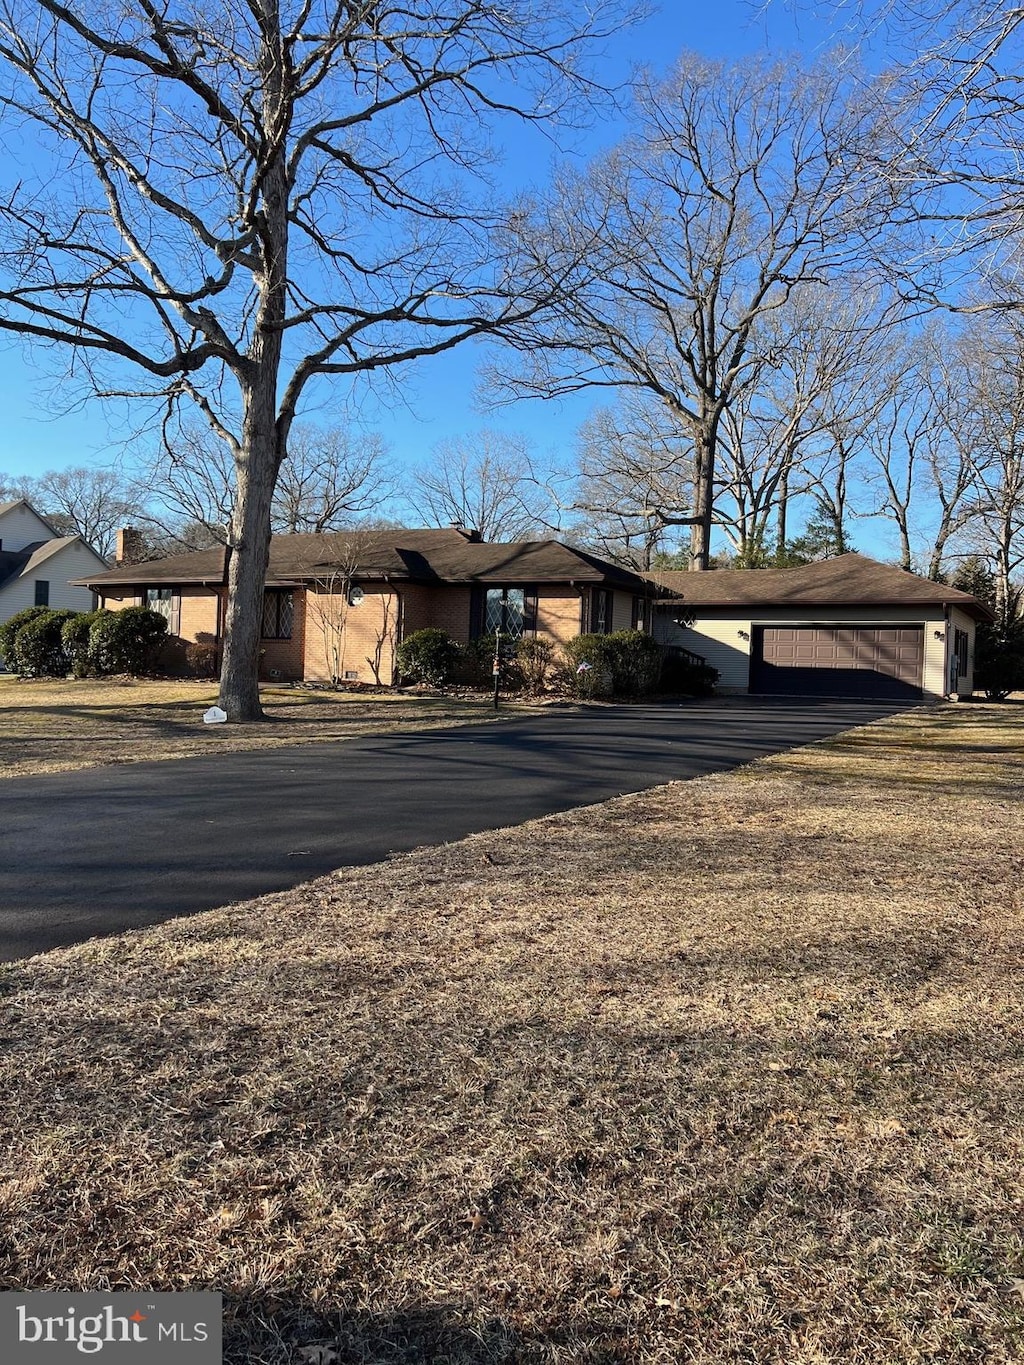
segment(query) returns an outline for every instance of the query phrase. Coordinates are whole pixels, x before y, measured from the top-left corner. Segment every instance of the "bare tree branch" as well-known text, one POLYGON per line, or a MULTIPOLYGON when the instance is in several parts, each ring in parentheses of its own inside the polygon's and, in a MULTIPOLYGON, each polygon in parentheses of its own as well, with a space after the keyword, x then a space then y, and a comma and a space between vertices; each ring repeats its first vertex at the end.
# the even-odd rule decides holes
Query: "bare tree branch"
POLYGON ((637 8, 630 0, 593 0, 584 10, 563 0, 351 0, 222 0, 208 7, 179 0, 128 0, 123 6, 72 0, 0 0, 0 119, 12 137, 29 128, 36 144, 31 171, 0 193, 0 330, 65 349, 70 378, 89 391, 151 399, 175 430, 182 406, 191 402, 222 442, 234 489, 224 533, 229 551, 229 589, 220 701, 234 720, 260 715, 256 676, 261 608, 275 485, 289 448, 290 429, 311 384, 390 370, 511 325, 536 324, 554 296, 588 273, 587 242, 578 234, 540 257, 518 247, 517 216, 487 183, 493 124, 506 116, 555 128, 602 94, 580 64, 590 44, 615 31, 637 8), (152 384, 124 379, 125 368, 142 370, 152 384))

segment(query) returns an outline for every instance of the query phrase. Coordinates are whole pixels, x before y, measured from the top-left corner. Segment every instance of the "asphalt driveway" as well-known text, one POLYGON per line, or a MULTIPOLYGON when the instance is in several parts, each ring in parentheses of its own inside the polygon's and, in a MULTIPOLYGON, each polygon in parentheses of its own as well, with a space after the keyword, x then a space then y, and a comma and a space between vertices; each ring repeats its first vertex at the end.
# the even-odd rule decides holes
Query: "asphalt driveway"
POLYGON ((0 781, 0 960, 11 960, 101 934, 110 934, 286 888, 339 867, 369 863, 418 846, 444 842, 660 784, 725 769, 906 709, 897 703, 742 700, 563 710, 495 725, 84 770, 0 781))

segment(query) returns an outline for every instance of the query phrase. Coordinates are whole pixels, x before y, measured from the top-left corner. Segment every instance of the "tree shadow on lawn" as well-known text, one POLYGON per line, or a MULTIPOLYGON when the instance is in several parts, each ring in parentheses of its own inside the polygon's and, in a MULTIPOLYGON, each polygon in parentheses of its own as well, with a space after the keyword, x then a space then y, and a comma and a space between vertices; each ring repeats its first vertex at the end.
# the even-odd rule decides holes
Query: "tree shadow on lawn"
POLYGON ((272 1297, 256 1295, 234 1300, 225 1295, 223 1365, 353 1365, 523 1365, 550 1361, 554 1349, 581 1365, 628 1365, 636 1360, 636 1347, 613 1322, 575 1321, 572 1327, 552 1323, 542 1336, 517 1330, 501 1317, 481 1315, 473 1305, 413 1306, 391 1312, 322 1313, 272 1297))

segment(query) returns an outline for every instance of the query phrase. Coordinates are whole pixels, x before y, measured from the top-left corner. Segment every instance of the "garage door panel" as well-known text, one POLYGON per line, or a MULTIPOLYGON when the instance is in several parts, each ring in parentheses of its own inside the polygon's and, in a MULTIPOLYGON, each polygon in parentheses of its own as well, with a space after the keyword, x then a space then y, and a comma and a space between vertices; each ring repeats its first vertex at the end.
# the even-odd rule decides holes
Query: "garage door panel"
POLYGON ((750 683, 751 691, 770 693, 919 699, 922 692, 924 637, 923 626, 821 626, 755 627, 753 634, 750 683))

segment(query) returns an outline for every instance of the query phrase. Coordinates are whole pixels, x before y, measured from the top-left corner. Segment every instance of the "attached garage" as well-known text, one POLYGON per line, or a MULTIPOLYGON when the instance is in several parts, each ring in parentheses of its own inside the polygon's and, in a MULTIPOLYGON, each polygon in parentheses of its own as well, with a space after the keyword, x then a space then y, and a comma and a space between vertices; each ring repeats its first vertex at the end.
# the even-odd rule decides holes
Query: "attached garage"
POLYGON ((749 691, 753 694, 802 695, 917 700, 923 698, 924 652, 924 625, 754 625, 752 632, 749 691))
POLYGON ((972 692, 975 623, 991 616, 987 608, 967 593, 853 553, 795 568, 755 570, 667 571, 654 576, 672 597, 656 604, 654 632, 663 643, 699 655, 718 672, 718 692, 790 696, 863 698, 915 702, 972 692))

